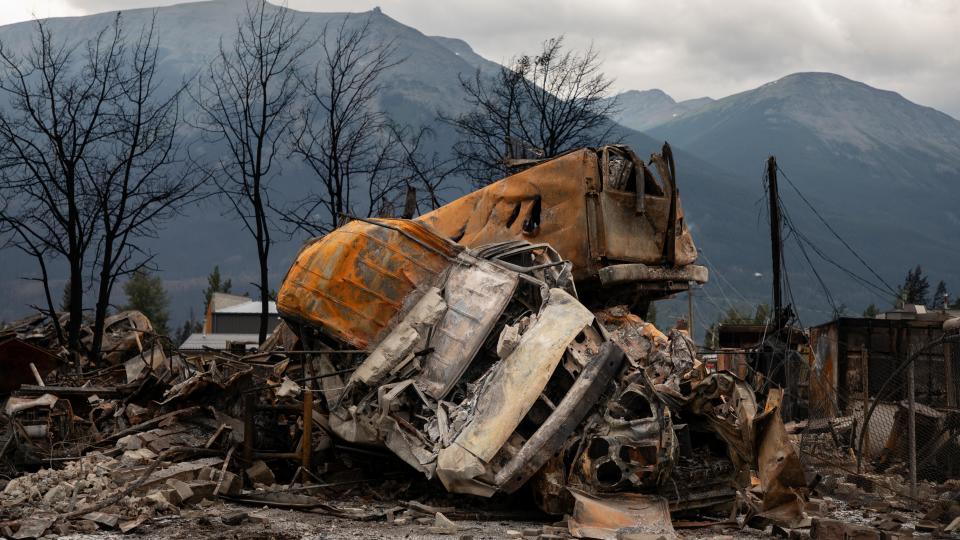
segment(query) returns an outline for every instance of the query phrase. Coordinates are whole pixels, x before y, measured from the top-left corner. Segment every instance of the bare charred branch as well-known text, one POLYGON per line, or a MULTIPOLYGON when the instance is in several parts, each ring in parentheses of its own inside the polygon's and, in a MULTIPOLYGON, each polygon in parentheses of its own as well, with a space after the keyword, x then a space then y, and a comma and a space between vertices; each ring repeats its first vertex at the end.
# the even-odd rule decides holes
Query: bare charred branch
POLYGON ((609 119, 617 109, 616 101, 608 98, 613 81, 602 74, 599 53, 591 46, 581 54, 563 49, 563 36, 545 41, 539 54, 518 56, 491 77, 478 72, 471 78, 461 78, 460 83, 470 110, 458 116, 441 115, 441 119, 458 131, 459 139, 453 148, 462 172, 473 179, 476 184, 481 186, 510 173, 508 157, 541 158, 554 157, 574 148, 613 143, 615 123, 609 119))
POLYGON ((223 147, 223 156, 209 171, 222 198, 226 200, 243 226, 255 241, 259 266, 259 289, 262 305, 259 338, 261 342, 266 338, 269 298, 268 263, 274 225, 270 212, 269 185, 275 174, 275 159, 284 153, 284 135, 292 128, 295 118, 293 111, 299 92, 299 58, 315 44, 301 38, 306 21, 296 21, 292 12, 284 7, 275 7, 261 0, 250 0, 244 15, 237 23, 237 36, 231 44, 221 43, 219 52, 191 95, 200 110, 194 125, 211 140, 223 147))

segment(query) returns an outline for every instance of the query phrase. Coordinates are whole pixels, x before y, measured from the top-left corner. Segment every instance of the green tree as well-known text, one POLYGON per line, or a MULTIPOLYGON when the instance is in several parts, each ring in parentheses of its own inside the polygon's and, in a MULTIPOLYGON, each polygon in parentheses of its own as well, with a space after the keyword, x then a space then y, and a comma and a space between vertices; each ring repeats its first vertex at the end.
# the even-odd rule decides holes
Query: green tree
POLYGON ((929 291, 929 284, 927 278, 923 274, 921 266, 917 265, 914 269, 908 271, 903 284, 900 288, 898 296, 899 302, 903 304, 911 304, 926 305, 929 291))
POLYGON ((868 318, 875 318, 880 312, 879 308, 875 304, 871 303, 871 304, 867 306, 863 312, 863 317, 868 318))
POLYGON ((191 307, 189 320, 184 321, 183 325, 179 328, 175 336, 175 343, 177 347, 181 346, 193 333, 200 332, 203 328, 202 323, 195 318, 195 313, 191 307))
POLYGON ((127 297, 127 303, 124 309, 140 311, 150 319, 156 333, 162 335, 169 335, 168 323, 169 319, 168 309, 169 305, 169 300, 160 277, 151 275, 149 271, 141 269, 134 272, 130 278, 124 285, 123 290, 127 297))
POLYGON ((944 281, 940 280, 937 284, 935 291, 930 301, 929 307, 932 309, 943 308, 947 307, 948 303, 948 292, 944 281))
POLYGON ((214 293, 230 293, 231 291, 232 284, 230 279, 223 281, 220 274, 219 267, 215 265, 214 269, 208 276, 208 286, 204 291, 204 310, 205 312, 211 301, 214 293))
POLYGON ((71 295, 71 283, 69 279, 65 283, 61 299, 61 303, 60 310, 66 312, 70 313, 71 295))

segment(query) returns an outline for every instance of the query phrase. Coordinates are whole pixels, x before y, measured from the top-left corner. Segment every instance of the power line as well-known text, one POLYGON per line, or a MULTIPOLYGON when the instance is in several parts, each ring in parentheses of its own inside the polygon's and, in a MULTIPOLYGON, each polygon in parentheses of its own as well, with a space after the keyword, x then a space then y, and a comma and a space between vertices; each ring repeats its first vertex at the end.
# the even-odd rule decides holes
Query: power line
POLYGON ((857 253, 849 243, 844 240, 800 191, 781 167, 777 165, 778 170, 801 199, 811 210, 836 239, 840 241, 854 257, 884 285, 890 293, 896 295, 897 292, 857 253))

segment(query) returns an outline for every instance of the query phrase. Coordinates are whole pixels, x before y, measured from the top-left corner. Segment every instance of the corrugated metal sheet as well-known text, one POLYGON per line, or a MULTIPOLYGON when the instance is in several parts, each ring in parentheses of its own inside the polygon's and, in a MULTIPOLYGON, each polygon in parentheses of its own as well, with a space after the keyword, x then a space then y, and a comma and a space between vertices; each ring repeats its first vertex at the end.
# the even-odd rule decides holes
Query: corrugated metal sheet
POLYGON ((414 221, 389 219, 355 220, 306 246, 298 255, 283 282, 277 298, 278 309, 284 317, 297 321, 305 321, 320 328, 333 337, 359 349, 365 349, 378 342, 386 330, 390 329, 401 311, 418 301, 424 290, 438 283, 462 248, 438 235, 425 225, 414 221))

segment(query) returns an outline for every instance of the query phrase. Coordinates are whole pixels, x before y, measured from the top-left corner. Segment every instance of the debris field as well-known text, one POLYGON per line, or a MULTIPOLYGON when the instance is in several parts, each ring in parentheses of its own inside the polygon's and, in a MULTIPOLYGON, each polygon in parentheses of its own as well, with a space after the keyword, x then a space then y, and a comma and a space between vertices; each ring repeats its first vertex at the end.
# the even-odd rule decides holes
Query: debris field
MULTIPOLYGON (((662 330, 642 319, 650 303, 706 281, 678 196, 675 166, 669 146, 645 161, 625 146, 579 149, 528 168, 416 219, 357 218, 304 246, 290 267, 276 298, 283 322, 257 352, 212 351, 188 356, 175 351, 140 312, 120 312, 107 320, 103 357, 95 360, 62 351, 44 315, 19 321, 0 332, 1 391, 5 396, 0 430, 0 534, 10 538, 127 534, 159 539, 211 534, 215 538, 564 538, 633 539, 734 537, 891 538, 950 535, 960 524, 960 480, 928 485, 925 505, 907 496, 896 474, 817 475, 805 467, 795 440, 802 424, 781 418, 782 389, 772 384, 760 395, 755 385, 729 372, 709 370, 685 328, 662 330)), ((846 463, 852 458, 839 451, 831 460, 846 463)))

